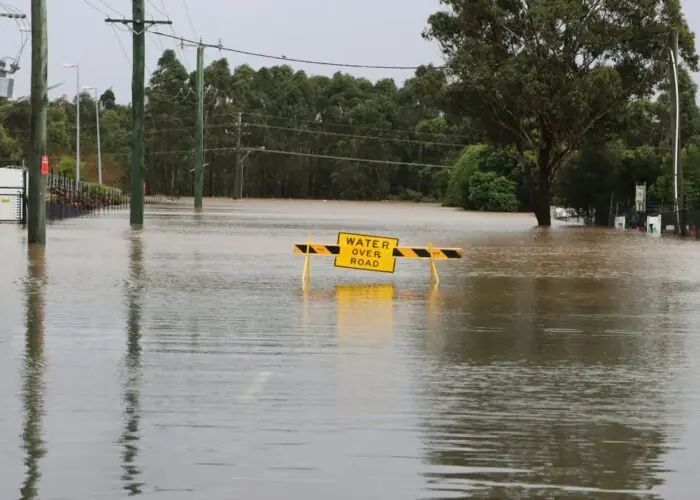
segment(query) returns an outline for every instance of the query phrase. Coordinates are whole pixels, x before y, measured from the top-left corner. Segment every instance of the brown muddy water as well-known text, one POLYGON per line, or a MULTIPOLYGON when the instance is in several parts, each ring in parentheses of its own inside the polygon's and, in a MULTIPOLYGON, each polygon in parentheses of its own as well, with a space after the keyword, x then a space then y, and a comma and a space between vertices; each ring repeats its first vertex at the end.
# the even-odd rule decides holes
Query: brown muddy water
POLYGON ((549 231, 534 230, 532 216, 469 214, 425 205, 271 201, 207 202, 204 214, 194 215, 188 202, 148 209, 145 231, 131 233, 125 211, 50 225, 45 257, 27 253, 25 232, 15 226, 0 226, 0 499, 93 500, 139 495, 170 500, 290 499, 633 498, 695 499, 700 488, 700 285, 700 245, 637 233, 558 226, 549 231), (337 231, 396 236, 402 245, 462 246, 465 259, 440 263, 441 287, 431 288, 426 261, 399 260, 395 275, 336 269, 328 256, 312 259, 310 290, 301 289, 302 257, 293 255, 294 242, 335 243, 337 231))

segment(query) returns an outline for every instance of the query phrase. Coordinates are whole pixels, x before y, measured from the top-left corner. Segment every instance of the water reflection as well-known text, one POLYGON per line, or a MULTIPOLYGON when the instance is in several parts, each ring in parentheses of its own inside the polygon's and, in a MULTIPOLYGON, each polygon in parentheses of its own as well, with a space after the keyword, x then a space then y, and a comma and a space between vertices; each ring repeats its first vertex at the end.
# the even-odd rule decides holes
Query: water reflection
POLYGON ((141 472, 138 462, 140 431, 139 433, 140 421, 141 352, 141 332, 142 294, 144 286, 143 250, 142 234, 138 232, 132 232, 130 242, 131 246, 130 253, 129 277, 126 288, 127 306, 127 351, 125 357, 126 374, 124 384, 123 396, 124 414, 124 430, 120 441, 122 445, 122 478, 125 490, 132 496, 142 493, 143 484, 139 479, 141 472))
POLYGON ((42 436, 41 420, 44 409, 44 376, 46 368, 44 357, 44 288, 46 276, 44 247, 30 245, 28 255, 28 275, 26 281, 26 332, 24 362, 22 373, 23 384, 22 395, 25 416, 22 437, 25 454, 26 477, 20 490, 21 500, 28 500, 39 498, 38 485, 41 475, 39 468, 39 461, 47 453, 42 436))
POLYGON ((377 285, 337 285, 334 290, 337 303, 337 324, 338 344, 339 348, 360 347, 387 347, 392 344, 394 332, 394 304, 395 288, 393 284, 381 284, 377 285))
POLYGON ((335 393, 339 407, 352 412, 387 411, 394 393, 392 382, 394 330, 394 307, 395 289, 393 284, 381 284, 377 285, 339 285, 335 287, 336 311, 337 352, 335 365, 337 371, 338 383, 335 393))
POLYGON ((489 261, 480 269, 475 258, 476 276, 465 278, 459 293, 446 294, 429 306, 427 348, 439 363, 428 381, 434 417, 424 423, 428 446, 424 458, 433 468, 425 475, 436 498, 467 495, 473 498, 517 498, 531 490, 551 491, 557 498, 581 496, 582 491, 623 495, 647 493, 661 483, 663 455, 668 451, 666 414, 673 385, 671 364, 682 355, 681 338, 658 334, 659 323, 649 321, 654 315, 665 316, 672 292, 659 281, 647 280, 643 283, 587 277, 568 278, 566 266, 549 264, 544 277, 532 276, 515 260, 501 260, 502 266, 512 268, 516 277, 477 275, 486 268, 495 273, 489 261))

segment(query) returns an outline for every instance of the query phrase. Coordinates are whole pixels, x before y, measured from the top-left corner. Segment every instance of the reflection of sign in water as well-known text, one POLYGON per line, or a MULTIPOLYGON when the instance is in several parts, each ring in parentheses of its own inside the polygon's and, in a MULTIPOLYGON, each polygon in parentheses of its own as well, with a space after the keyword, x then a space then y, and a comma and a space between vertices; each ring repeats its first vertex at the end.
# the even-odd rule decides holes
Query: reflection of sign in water
POLYGON ((340 232, 338 235, 338 244, 340 248, 335 260, 335 266, 339 267, 391 273, 395 271, 395 259, 393 256, 393 249, 398 246, 398 239, 340 232))
POLYGON ((636 211, 641 213, 646 212, 646 196, 647 188, 646 184, 637 184, 636 187, 635 205, 636 211))
POLYGON ((336 287, 337 311, 337 327, 339 347, 373 347, 390 345, 393 338, 393 303, 395 292, 393 284, 384 285, 340 285, 336 287))
POLYGON ((393 342, 394 320, 393 316, 394 298, 394 286, 390 284, 371 286, 336 286, 338 351, 335 360, 335 368, 337 376, 336 397, 339 409, 353 413, 359 411, 364 415, 372 411, 382 412, 387 411, 391 404, 391 398, 395 390, 393 376, 393 342))

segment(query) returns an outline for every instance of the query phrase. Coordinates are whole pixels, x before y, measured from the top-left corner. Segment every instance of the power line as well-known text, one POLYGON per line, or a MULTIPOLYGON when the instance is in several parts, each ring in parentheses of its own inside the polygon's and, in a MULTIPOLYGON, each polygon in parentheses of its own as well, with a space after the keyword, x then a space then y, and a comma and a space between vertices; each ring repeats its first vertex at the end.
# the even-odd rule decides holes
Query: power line
MULTIPOLYGON (((171 19, 170 17, 165 10, 161 10, 154 2, 153 0, 146 0, 147 2, 157 13, 170 20, 171 19)), ((161 0, 161 3, 163 6, 164 9, 165 7, 161 0)))
MULTIPOLYGON (((118 15, 124 17, 123 13, 120 12, 106 2, 106 0, 97 0, 98 2, 118 15)), ((108 17, 110 16, 101 11, 101 13, 106 15, 108 17)), ((85 2, 89 4, 89 0, 85 0, 85 2)), ((95 9, 98 10, 100 9, 95 9)))
MULTIPOLYGON (((243 127, 251 127, 275 130, 297 132, 318 135, 352 138, 356 139, 404 143, 462 148, 467 144, 452 143, 435 141, 424 141, 413 139, 404 139, 397 137, 384 137, 332 132, 327 131, 288 127, 277 126, 265 124, 251 123, 244 123, 243 127)), ((169 128, 155 129, 149 132, 153 134, 167 132, 183 131, 192 129, 192 127, 182 127, 180 128, 169 128)), ((236 127, 237 123, 227 123, 223 124, 216 124, 204 126, 207 129, 218 129, 223 128, 236 127)), ((396 132, 387 128, 386 132, 396 132)))
MULTIPOLYGON (((247 150, 251 150, 256 152, 290 156, 305 157, 362 163, 377 164, 392 166, 409 166, 425 168, 452 168, 452 165, 445 165, 405 162, 364 158, 358 158, 298 152, 278 150, 260 149, 244 148, 247 150)), ((172 154, 183 154, 192 153, 192 150, 177 150, 175 151, 163 151, 150 153, 149 156, 158 156, 172 154)), ((237 147, 223 147, 219 148, 211 148, 203 150, 207 152, 235 151, 237 147)))
POLYGON ((432 141, 423 141, 412 139, 402 139, 394 137, 383 137, 341 133, 322 131, 317 131, 306 129, 276 126, 265 124, 261 124, 245 123, 246 126, 270 129, 276 130, 293 131, 305 133, 324 135, 338 137, 343 137, 366 140, 382 140, 387 141, 427 145, 428 144, 442 146, 462 148, 466 146, 465 144, 452 143, 432 141))
POLYGON ((188 22, 194 36, 197 37, 197 33, 194 27, 194 26, 190 13, 188 6, 187 0, 182 0, 182 1, 188 22))
MULTIPOLYGON (((164 0, 160 0, 160 4, 162 9, 155 6, 155 4, 150 0, 149 1, 156 11, 163 15, 166 19, 171 20, 171 16, 170 16, 166 6, 164 0)), ((190 71, 187 62, 183 47, 176 43, 175 46, 180 55, 180 60, 183 65, 187 70, 189 74, 190 71)), ((175 36, 177 35, 171 23, 168 27, 171 33, 175 36)))
MULTIPOLYGON (((375 127, 359 125, 355 125, 322 121, 322 122, 312 120, 300 119, 293 117, 263 113, 256 110, 250 111, 236 110, 229 113, 214 114, 210 118, 223 117, 230 117, 237 112, 241 112, 245 115, 266 119, 270 118, 288 121, 289 122, 313 124, 317 126, 325 126, 330 127, 372 131, 381 133, 386 132, 399 132, 424 136, 443 137, 447 135, 452 138, 457 139, 461 139, 474 140, 470 136, 454 134, 447 134, 432 132, 419 131, 410 129, 388 128, 375 127)), ((481 130, 471 127, 475 130, 481 130)))
MULTIPOLYGON (((345 128, 346 129, 371 131, 379 133, 398 133, 413 134, 419 136, 445 138, 457 140, 462 139, 471 141, 475 138, 469 136, 449 133, 428 132, 410 129, 400 128, 386 128, 357 125, 300 119, 292 117, 262 113, 256 110, 251 111, 237 110, 232 110, 225 113, 214 114, 208 115, 208 118, 233 118, 234 115, 239 112, 245 115, 266 120, 270 118, 296 123, 311 124, 320 127, 345 128)), ((233 123, 219 124, 209 125, 205 128, 216 128, 220 127, 233 126, 233 123)), ((188 130, 193 127, 188 127, 177 129, 168 128, 158 129, 158 131, 171 131, 188 130)), ((354 134, 333 133, 324 131, 313 131, 313 133, 325 133, 329 135, 338 134, 348 136, 353 136, 354 134)), ((154 93, 153 96, 162 96, 168 100, 177 96, 170 96, 160 93, 154 93)), ((252 126, 261 126, 265 125, 272 129, 276 127, 264 124, 255 124, 252 126)), ((419 141, 429 143, 436 144, 440 141, 419 141)), ((473 130, 480 131, 479 129, 472 127, 473 130)), ((459 146, 458 144, 450 144, 452 145, 459 146)))
MULTIPOLYGON (((89 6, 94 10, 107 17, 109 17, 109 14, 95 5, 89 0, 83 0, 83 2, 89 6)), ((110 8, 114 11, 114 9, 108 6, 110 8)))
MULTIPOLYGON (((282 56, 277 56, 226 47, 221 44, 209 44, 157 31, 152 31, 154 35, 162 36, 168 38, 177 40, 181 43, 187 43, 215 49, 225 52, 228 52, 255 57, 307 64, 327 66, 353 68, 374 69, 397 70, 417 70, 422 66, 403 66, 381 65, 357 64, 343 63, 313 60, 293 58, 282 56)), ((445 66, 432 66, 436 69, 441 69, 445 66)))

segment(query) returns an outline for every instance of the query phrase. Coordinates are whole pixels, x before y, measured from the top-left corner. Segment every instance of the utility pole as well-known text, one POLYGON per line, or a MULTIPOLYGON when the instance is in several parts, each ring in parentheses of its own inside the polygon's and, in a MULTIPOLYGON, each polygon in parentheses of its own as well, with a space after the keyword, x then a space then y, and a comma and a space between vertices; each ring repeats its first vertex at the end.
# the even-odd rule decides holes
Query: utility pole
POLYGON ((241 146, 242 138, 242 113, 238 111, 237 118, 237 132, 236 151, 235 160, 234 183, 234 189, 233 198, 236 199, 242 198, 243 186, 243 167, 241 146))
POLYGON ((145 152, 144 124, 145 118, 145 38, 146 26, 163 24, 170 25, 172 21, 145 20, 145 0, 132 0, 132 13, 133 19, 120 19, 106 18, 106 23, 119 23, 132 26, 133 38, 132 93, 132 141, 130 215, 130 223, 132 227, 143 227, 144 215, 144 186, 145 152))
POLYGON ((195 164, 194 206, 195 210, 202 210, 203 185, 204 144, 204 131, 203 116, 204 112, 203 93, 204 81, 203 70, 204 46, 200 43, 197 47, 196 91, 196 141, 195 164))
POLYGON ((672 117, 672 121, 674 161, 674 183, 676 214, 676 234, 683 236, 687 236, 686 225, 686 219, 684 207, 683 174, 680 152, 680 107, 679 84, 679 32, 677 28, 671 28, 670 49, 672 54, 670 71, 672 80, 672 97, 671 101, 672 117))
POLYGON ((48 43, 47 30, 47 15, 46 0, 32 0, 31 7, 32 62, 31 71, 31 152, 29 169, 28 204, 28 243, 45 245, 46 241, 45 213, 46 209, 45 199, 46 179, 42 171, 42 159, 46 152, 46 130, 48 99, 47 90, 48 43))

